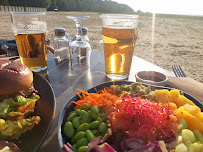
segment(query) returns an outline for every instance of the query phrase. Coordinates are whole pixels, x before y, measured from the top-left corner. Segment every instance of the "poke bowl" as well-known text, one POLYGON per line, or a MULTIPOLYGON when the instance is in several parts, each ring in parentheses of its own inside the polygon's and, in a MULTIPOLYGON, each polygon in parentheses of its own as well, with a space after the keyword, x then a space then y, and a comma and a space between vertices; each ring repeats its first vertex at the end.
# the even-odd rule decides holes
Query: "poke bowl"
POLYGON ((202 152, 203 148, 203 105, 197 100, 190 95, 180 90, 165 87, 149 85, 136 82, 124 81, 117 81, 100 84, 86 91, 78 89, 79 92, 64 105, 59 118, 58 129, 58 140, 61 150, 65 152, 78 151, 108 151, 113 152, 117 151, 140 152, 159 152, 172 151, 178 152, 182 150, 189 151, 202 152))

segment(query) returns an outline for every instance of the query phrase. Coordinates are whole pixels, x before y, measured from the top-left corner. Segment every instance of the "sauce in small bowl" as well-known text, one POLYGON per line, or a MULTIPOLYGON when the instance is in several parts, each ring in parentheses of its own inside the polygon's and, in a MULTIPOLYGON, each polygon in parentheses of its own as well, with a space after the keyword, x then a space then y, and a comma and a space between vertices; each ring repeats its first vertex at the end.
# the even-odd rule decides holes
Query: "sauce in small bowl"
POLYGON ((155 71, 140 71, 136 73, 135 78, 136 76, 136 81, 139 82, 140 82, 153 85, 161 86, 165 86, 168 80, 168 77, 162 73, 155 71))

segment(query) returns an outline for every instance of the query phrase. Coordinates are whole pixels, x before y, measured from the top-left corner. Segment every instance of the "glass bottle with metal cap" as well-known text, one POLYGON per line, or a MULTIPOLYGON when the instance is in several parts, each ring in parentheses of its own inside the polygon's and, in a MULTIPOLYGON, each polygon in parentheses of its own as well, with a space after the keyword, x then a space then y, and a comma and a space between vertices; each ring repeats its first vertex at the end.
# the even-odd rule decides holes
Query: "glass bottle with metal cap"
POLYGON ((86 27, 83 27, 81 28, 82 32, 82 40, 88 42, 89 42, 89 39, 87 34, 88 30, 86 27))
MULTIPOLYGON (((88 42, 89 44, 89 39, 87 35, 87 33, 88 29, 85 27, 83 27, 81 28, 82 32, 82 39, 81 37, 82 41, 88 42)), ((86 57, 88 52, 89 52, 89 48, 81 48, 79 53, 78 51, 77 53, 79 57, 86 57)))
POLYGON ((59 61, 66 59, 70 59, 72 55, 71 51, 69 49, 69 41, 66 37, 66 30, 63 28, 57 28, 53 31, 55 32, 54 45, 54 50, 55 58, 59 61))
MULTIPOLYGON (((89 48, 82 48, 78 49, 78 48, 73 51, 76 52, 77 52, 77 56, 80 57, 86 57, 88 52, 89 52, 89 48)), ((80 38, 81 38, 81 41, 84 41, 89 43, 89 39, 87 34, 88 30, 86 27, 81 27, 81 29, 82 33, 81 31, 82 34, 80 38)), ((73 41, 77 40, 76 39, 76 36, 74 36, 72 40, 73 41)))

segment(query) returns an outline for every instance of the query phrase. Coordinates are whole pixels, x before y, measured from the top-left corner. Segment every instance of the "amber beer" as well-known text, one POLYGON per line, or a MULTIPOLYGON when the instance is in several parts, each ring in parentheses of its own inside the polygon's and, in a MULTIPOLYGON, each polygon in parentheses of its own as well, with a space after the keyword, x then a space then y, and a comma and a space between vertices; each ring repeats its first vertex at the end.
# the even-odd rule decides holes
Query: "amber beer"
POLYGON ((31 69, 39 69, 43 68, 47 66, 47 61, 46 46, 45 33, 36 33, 32 34, 15 34, 15 37, 18 49, 19 54, 21 59, 21 63, 22 63, 27 66, 31 69))
POLYGON ((129 75, 131 64, 132 59, 135 45, 136 37, 137 39, 137 32, 136 28, 126 29, 128 28, 124 29, 111 28, 103 27, 102 32, 102 36, 104 44, 104 50, 105 62, 106 74, 111 76, 114 77, 121 77, 121 78, 129 75))
POLYGON ((46 20, 45 22, 46 13, 44 12, 11 12, 11 17, 12 29, 14 33, 20 58, 22 63, 27 66, 33 71, 35 72, 39 72, 46 69, 47 65, 46 44, 45 35, 47 27, 46 20))

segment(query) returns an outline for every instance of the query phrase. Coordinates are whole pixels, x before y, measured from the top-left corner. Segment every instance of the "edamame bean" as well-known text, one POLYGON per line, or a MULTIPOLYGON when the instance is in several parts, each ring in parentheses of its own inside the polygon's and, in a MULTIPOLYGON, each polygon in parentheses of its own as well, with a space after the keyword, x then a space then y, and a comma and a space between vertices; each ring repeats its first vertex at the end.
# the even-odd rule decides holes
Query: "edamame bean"
POLYGON ((67 121, 72 121, 72 120, 76 115, 76 113, 74 112, 72 113, 67 117, 67 121))
POLYGON ((71 122, 69 121, 65 123, 64 128, 65 135, 69 138, 71 138, 75 135, 75 131, 71 122))
POLYGON ((73 118, 72 123, 74 127, 74 128, 78 128, 80 125, 80 118, 81 117, 77 116, 73 118))
POLYGON ((93 121, 89 126, 90 129, 95 129, 99 127, 100 123, 99 121, 93 121))
POLYGON ((107 120, 106 119, 106 117, 105 113, 101 113, 100 116, 103 121, 107 120))
POLYGON ((72 147, 73 151, 77 151, 76 144, 73 144, 72 147))
POLYGON ((100 133, 104 133, 107 129, 107 126, 103 121, 99 126, 98 130, 100 133))
POLYGON ((73 113, 75 113, 75 111, 71 111, 68 116, 72 114, 73 113))
POLYGON ((90 111, 92 118, 96 120, 98 116, 99 118, 100 115, 99 110, 97 105, 93 105, 95 106, 92 106, 90 111))
POLYGON ((77 132, 84 131, 88 130, 89 128, 89 124, 88 123, 84 123, 82 124, 77 128, 77 132))
POLYGON ((92 122, 92 119, 91 114, 92 113, 88 112, 88 123, 92 122))
POLYGON ((82 110, 78 109, 75 109, 75 112, 77 116, 80 116, 80 111, 82 110))
POLYGON ((110 125, 110 121, 108 120, 106 120, 106 125, 109 126, 110 125))
POLYGON ((86 133, 86 137, 90 142, 95 139, 95 137, 93 133, 89 130, 85 130, 87 131, 84 133, 86 133))
POLYGON ((95 136, 98 132, 98 130, 96 129, 92 129, 91 131, 95 136))
POLYGON ((72 145, 73 144, 77 142, 79 139, 84 138, 85 138, 86 133, 83 131, 78 132, 71 140, 72 145))
POLYGON ((88 145, 88 141, 87 138, 82 138, 76 142, 76 148, 78 149, 82 146, 87 146, 88 145))
POLYGON ((82 107, 83 110, 88 111, 89 110, 89 106, 86 102, 82 107))
POLYGON ((81 120, 80 118, 80 123, 86 123, 88 120, 88 113, 84 110, 82 110, 81 109, 80 114, 81 120))
POLYGON ((86 152, 88 148, 88 146, 81 146, 78 150, 78 152, 86 152))
POLYGON ((108 130, 105 130, 102 134, 101 132, 102 137, 104 137, 108 135, 108 130))
POLYGON ((102 118, 98 117, 97 117, 96 121, 100 121, 98 122, 101 123, 103 122, 102 118))

